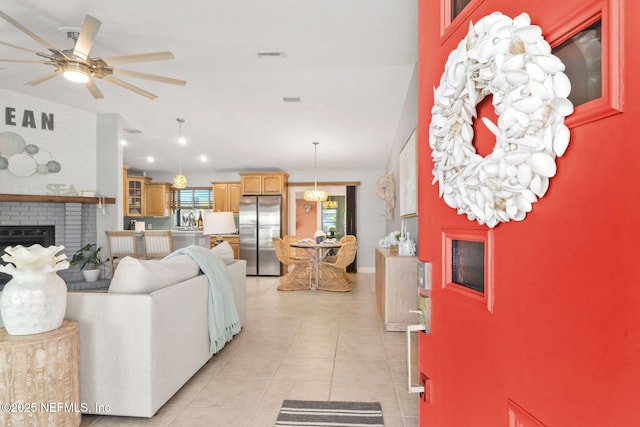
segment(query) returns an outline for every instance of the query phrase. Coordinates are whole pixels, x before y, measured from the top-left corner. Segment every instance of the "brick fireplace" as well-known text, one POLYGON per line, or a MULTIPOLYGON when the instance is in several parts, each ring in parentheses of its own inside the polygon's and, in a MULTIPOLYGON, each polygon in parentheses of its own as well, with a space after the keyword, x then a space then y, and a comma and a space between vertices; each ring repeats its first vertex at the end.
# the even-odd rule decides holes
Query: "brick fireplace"
MULTIPOLYGON (((70 259, 79 248, 88 243, 95 243, 96 235, 96 220, 97 210, 95 204, 72 201, 10 201, 0 200, 0 227, 5 226, 53 226, 55 235, 54 240, 56 246, 62 245, 65 247, 64 251, 70 259)), ((95 287, 94 285, 86 283, 78 266, 73 266, 68 269, 58 272, 59 276, 67 283, 69 289, 85 289, 95 287)), ((15 244, 21 244, 18 240, 15 244)))

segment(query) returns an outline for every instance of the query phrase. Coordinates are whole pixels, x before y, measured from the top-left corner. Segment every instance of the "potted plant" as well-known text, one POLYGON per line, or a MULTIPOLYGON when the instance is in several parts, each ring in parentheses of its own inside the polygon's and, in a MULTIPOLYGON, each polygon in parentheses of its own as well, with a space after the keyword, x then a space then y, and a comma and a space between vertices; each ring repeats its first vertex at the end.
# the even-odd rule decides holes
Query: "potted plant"
POLYGON ((101 253, 101 247, 94 243, 83 246, 83 247, 74 254, 70 262, 71 265, 79 264, 85 279, 85 280, 89 282, 97 280, 100 274, 99 266, 106 262, 106 260, 102 260, 101 253))

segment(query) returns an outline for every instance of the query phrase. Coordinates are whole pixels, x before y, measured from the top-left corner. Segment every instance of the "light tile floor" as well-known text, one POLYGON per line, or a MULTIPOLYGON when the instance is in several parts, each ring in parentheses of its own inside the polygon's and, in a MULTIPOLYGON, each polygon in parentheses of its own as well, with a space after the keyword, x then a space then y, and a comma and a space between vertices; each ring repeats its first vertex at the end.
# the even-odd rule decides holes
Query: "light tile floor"
POLYGON ((406 392, 406 340, 404 332, 387 332, 375 309, 374 274, 357 274, 355 289, 347 294, 322 291, 277 291, 278 277, 247 277, 247 322, 242 331, 217 354, 150 419, 124 417, 83 415, 81 426, 170 426, 273 427, 283 399, 354 401, 379 401, 382 406, 386 427, 417 427, 417 397, 406 392))

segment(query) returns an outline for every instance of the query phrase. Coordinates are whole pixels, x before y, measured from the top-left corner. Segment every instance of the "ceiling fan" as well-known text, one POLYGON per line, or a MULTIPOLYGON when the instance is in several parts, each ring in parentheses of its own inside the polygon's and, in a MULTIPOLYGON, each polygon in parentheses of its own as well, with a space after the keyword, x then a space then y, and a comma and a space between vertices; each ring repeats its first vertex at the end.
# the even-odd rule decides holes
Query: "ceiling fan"
POLYGON ((68 36, 74 40, 74 49, 59 50, 5 13, 0 10, 0 16, 21 31, 48 49, 49 53, 38 52, 25 48, 1 41, 2 45, 32 53, 47 60, 0 59, 0 62, 34 63, 52 65, 54 70, 24 84, 34 86, 62 74, 66 78, 73 81, 84 83, 94 98, 103 98, 103 95, 91 77, 98 78, 114 84, 150 99, 155 99, 157 96, 114 76, 119 75, 184 86, 187 81, 157 75, 116 68, 112 65, 117 65, 174 59, 173 53, 167 51, 108 57, 103 58, 90 56, 90 51, 102 22, 87 14, 79 32, 71 30, 67 32, 68 36))

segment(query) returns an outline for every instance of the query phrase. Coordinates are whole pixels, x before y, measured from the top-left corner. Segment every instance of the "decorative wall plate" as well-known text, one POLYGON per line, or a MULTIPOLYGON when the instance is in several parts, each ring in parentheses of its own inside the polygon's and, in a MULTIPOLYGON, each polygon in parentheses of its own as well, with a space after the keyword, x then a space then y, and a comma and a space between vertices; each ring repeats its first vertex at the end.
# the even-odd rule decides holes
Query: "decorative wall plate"
POLYGON ((569 129, 564 125, 564 118, 573 112, 573 105, 567 98, 572 86, 564 72, 564 64, 551 53, 551 46, 543 39, 541 28, 532 24, 526 12, 513 19, 495 11, 469 27, 468 34, 449 55, 439 87, 435 89, 429 140, 432 151, 434 182, 439 182, 439 194, 447 204, 473 221, 493 227, 502 222, 523 220, 536 201, 546 193, 550 178, 556 174, 555 158, 564 154, 570 139, 569 129), (483 122, 496 137, 496 144, 492 153, 485 157, 478 155, 472 143, 474 134, 472 123, 477 116, 476 105, 489 94, 493 94, 493 105, 498 116, 497 125, 483 117, 483 122))

